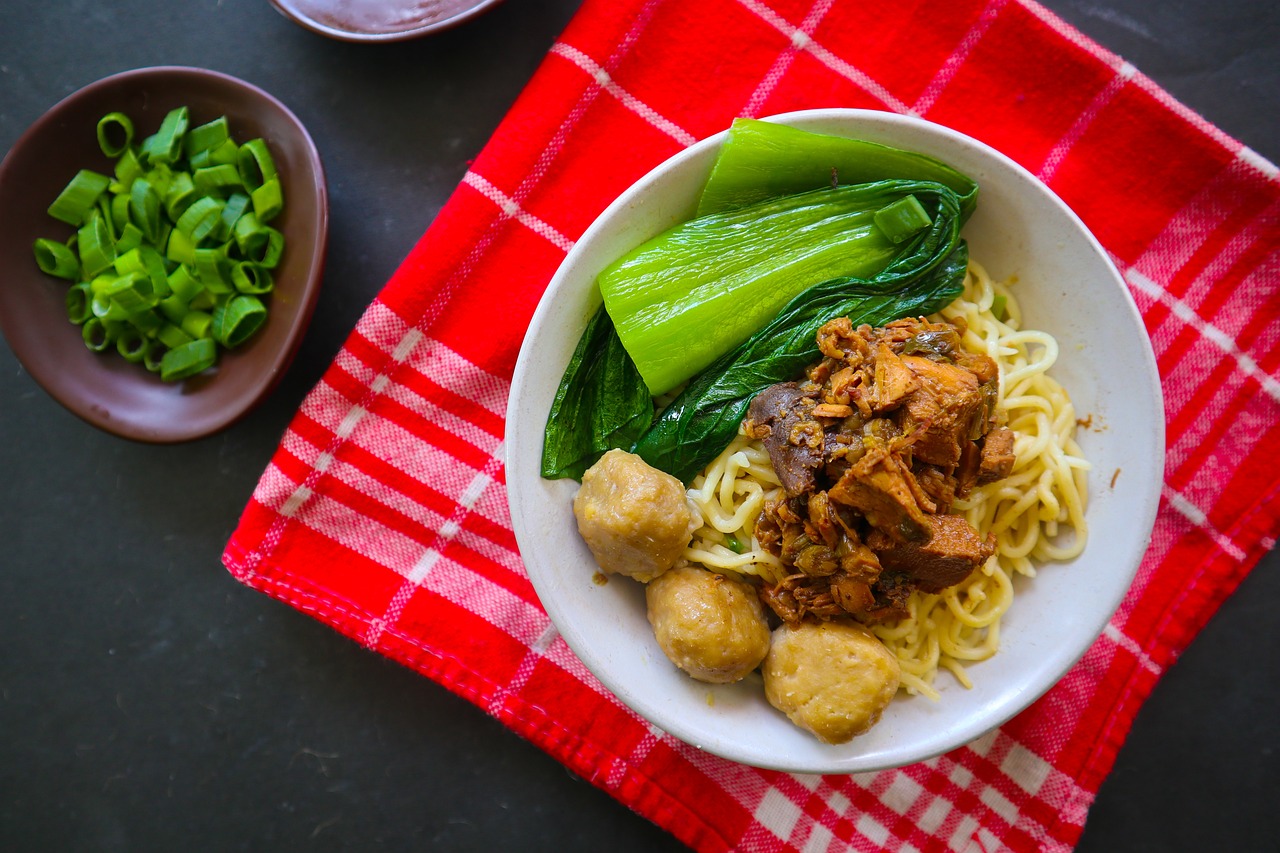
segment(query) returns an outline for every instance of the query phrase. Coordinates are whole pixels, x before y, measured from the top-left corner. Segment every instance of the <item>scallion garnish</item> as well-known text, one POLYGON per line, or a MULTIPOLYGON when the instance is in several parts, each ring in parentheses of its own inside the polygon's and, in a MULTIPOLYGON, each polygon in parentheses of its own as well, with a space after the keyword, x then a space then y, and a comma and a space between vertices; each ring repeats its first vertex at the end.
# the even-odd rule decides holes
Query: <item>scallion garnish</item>
POLYGON ((109 175, 81 169, 49 206, 49 215, 77 229, 64 242, 40 237, 32 247, 38 267, 47 274, 72 282, 64 299, 69 320, 80 326, 85 346, 99 353, 115 349, 121 356, 159 374, 164 381, 180 381, 216 364, 218 346, 235 347, 247 342, 265 322, 266 308, 258 297, 271 292, 284 243, 283 233, 267 224, 281 214, 284 196, 272 154, 262 138, 237 144, 225 116, 191 128, 188 108, 168 111, 156 133, 136 142, 133 120, 117 111, 101 117, 96 128, 99 149, 113 161, 109 175))

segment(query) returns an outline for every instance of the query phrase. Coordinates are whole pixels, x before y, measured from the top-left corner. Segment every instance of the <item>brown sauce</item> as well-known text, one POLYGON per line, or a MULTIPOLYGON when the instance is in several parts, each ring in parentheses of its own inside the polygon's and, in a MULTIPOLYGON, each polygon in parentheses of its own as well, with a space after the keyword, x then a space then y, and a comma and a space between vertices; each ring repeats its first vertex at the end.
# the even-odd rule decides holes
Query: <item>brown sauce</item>
POLYGON ((436 23, 453 17, 476 6, 476 0, 277 0, 282 7, 296 15, 310 19, 321 25, 336 30, 355 33, 393 34, 436 23))

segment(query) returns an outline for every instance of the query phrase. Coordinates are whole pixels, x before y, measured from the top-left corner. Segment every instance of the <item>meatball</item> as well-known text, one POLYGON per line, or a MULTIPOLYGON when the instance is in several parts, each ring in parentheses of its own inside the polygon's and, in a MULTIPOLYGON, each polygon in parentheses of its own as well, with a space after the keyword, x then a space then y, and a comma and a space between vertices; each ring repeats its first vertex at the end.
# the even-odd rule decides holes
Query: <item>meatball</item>
POLYGON ((900 669, 897 659, 870 631, 858 623, 826 621, 819 623, 804 622, 793 626, 784 624, 774 632, 771 648, 762 669, 767 700, 797 725, 811 732, 821 741, 832 744, 844 743, 872 728, 896 693, 900 678, 900 669))
POLYGON ((646 582, 665 572, 682 553, 697 525, 689 508, 684 487, 675 477, 651 467, 637 455, 614 449, 604 454, 584 475, 573 505, 579 531, 600 567, 606 572, 621 574, 646 582))
POLYGON ((724 684, 738 681, 758 666, 769 651, 770 633, 758 595, 750 585, 701 568, 684 566, 668 571, 648 584, 646 591, 648 617, 659 645, 671 661, 694 678, 704 682, 724 684))

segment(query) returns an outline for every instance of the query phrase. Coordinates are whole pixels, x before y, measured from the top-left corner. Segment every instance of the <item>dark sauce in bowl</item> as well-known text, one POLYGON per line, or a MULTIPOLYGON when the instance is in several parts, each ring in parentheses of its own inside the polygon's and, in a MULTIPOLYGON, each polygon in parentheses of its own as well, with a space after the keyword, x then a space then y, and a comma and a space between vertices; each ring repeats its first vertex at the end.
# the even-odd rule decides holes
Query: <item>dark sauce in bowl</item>
POLYGON ((270 0, 277 10, 306 28, 332 38, 351 41, 392 41, 411 38, 451 27, 471 18, 495 4, 499 0, 270 0))

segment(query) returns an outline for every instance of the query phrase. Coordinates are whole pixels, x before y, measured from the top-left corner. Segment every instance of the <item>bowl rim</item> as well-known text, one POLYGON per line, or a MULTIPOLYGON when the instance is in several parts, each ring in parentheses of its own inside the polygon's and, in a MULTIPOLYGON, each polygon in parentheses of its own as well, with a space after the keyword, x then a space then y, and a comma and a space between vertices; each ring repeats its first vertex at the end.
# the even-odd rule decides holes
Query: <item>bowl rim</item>
POLYGON ((410 40, 454 28, 482 14, 492 7, 497 5, 503 0, 476 0, 468 7, 447 18, 387 32, 375 32, 344 29, 328 25, 308 15, 292 3, 281 0, 268 0, 274 9, 287 19, 312 32, 335 40, 353 43, 386 43, 410 40))
POLYGON ((317 145, 302 121, 280 100, 262 88, 227 73, 201 67, 178 65, 155 65, 125 70, 100 78, 63 97, 47 109, 21 133, 0 162, 0 187, 32 141, 55 131, 66 110, 95 97, 104 90, 165 77, 205 81, 243 92, 249 100, 259 102, 267 111, 277 113, 302 144, 317 204, 306 227, 315 231, 315 239, 304 269, 310 272, 296 293, 300 306, 281 343, 264 362, 255 381, 225 411, 194 426, 165 420, 147 424, 123 422, 98 406, 63 391, 53 375, 54 371, 41 361, 24 358, 22 348, 14 345, 13 322, 5 311, 0 311, 0 331, 8 342, 13 354, 42 389, 75 415, 94 426, 120 437, 151 444, 171 444, 197 439, 219 432, 244 417, 276 388, 297 353, 315 310, 323 278, 328 241, 329 211, 327 179, 317 145))
MULTIPOLYGON (((1041 677, 1018 692, 1018 699, 1004 702, 997 712, 948 728, 949 737, 931 749, 892 749, 897 758, 867 762, 856 755, 799 763, 783 755, 763 761, 758 753, 699 744, 683 721, 647 700, 603 665, 588 637, 584 636, 558 596, 548 595, 549 581, 536 568, 527 572, 543 606, 568 646, 597 679, 623 703, 641 717, 688 744, 727 759, 762 768, 801 773, 837 773, 870 772, 904 766, 949 752, 1005 724, 1059 682, 1093 645, 1127 594, 1148 546, 1158 510, 1164 462, 1164 432, 1162 415, 1149 438, 1159 446, 1152 459, 1155 475, 1140 496, 1142 501, 1135 529, 1139 531, 1123 570, 1124 584, 1117 583, 1110 597, 1098 603, 1089 627, 1092 639, 1058 658, 1053 677, 1041 677)), ((1108 252, 1070 207, 1050 188, 1021 165, 993 147, 956 130, 924 119, 876 110, 848 108, 825 108, 790 111, 762 118, 767 121, 808 126, 830 119, 851 122, 862 120, 926 130, 978 151, 1030 184, 1071 223, 1106 270, 1111 284, 1123 294, 1131 322, 1143 327, 1139 310, 1108 252)), ((730 131, 726 128, 670 156, 630 186, 600 213, 565 256, 539 302, 530 324, 530 332, 540 329, 578 262, 601 232, 670 171, 722 144, 730 131)), ((547 412, 530 412, 533 424, 522 424, 522 401, 532 367, 531 334, 526 334, 517 359, 508 400, 507 443, 510 450, 516 430, 541 429, 547 412)), ((520 477, 508 477, 507 486, 512 527, 522 554, 526 543, 537 543, 539 532, 529 526, 534 497, 527 507, 520 477)), ((1153 407, 1162 413, 1162 389, 1149 338, 1144 334, 1142 377, 1153 396, 1153 407)))

